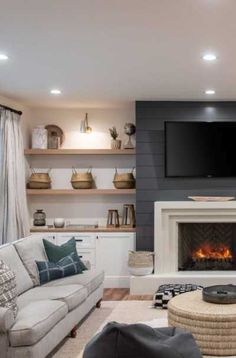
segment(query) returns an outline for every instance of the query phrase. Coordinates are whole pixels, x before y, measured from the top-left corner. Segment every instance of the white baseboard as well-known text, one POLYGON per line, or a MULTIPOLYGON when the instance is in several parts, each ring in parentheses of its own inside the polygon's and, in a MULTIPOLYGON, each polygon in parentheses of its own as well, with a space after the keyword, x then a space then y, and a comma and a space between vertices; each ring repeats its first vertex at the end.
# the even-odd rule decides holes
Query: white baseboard
POLYGON ((130 276, 105 276, 104 285, 105 288, 129 288, 130 286, 130 276))

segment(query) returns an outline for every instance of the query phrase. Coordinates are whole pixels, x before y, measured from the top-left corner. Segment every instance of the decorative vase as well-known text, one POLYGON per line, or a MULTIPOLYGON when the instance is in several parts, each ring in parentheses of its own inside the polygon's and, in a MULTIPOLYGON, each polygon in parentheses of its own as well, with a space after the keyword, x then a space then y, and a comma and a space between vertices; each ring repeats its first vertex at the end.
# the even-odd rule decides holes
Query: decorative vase
POLYGON ((33 224, 35 225, 33 226, 45 226, 46 224, 46 216, 45 212, 41 209, 38 209, 34 214, 33 216, 34 220, 33 224))
POLYGON ((32 148, 35 149, 47 149, 48 143, 48 132, 43 125, 39 125, 41 126, 38 126, 32 130, 32 148))
POLYGON ((111 149, 121 149, 121 142, 122 144, 121 140, 116 139, 112 139, 111 142, 111 149))
POLYGON ((56 132, 52 132, 52 135, 48 135, 48 149, 59 149, 60 145, 60 139, 59 135, 58 137, 56 132))

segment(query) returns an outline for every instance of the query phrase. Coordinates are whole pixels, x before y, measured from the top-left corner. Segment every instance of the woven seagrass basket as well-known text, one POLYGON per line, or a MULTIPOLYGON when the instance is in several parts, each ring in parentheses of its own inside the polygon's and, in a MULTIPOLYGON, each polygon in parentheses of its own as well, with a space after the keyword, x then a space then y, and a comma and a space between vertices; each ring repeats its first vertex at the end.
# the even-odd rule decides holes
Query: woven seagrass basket
POLYGON ((72 171, 71 184, 74 189, 91 189, 93 186, 93 182, 94 180, 91 172, 91 168, 89 168, 87 172, 81 173, 77 172, 75 168, 73 168, 72 171))
POLYGON ((135 188, 136 181, 134 176, 133 173, 134 169, 129 173, 125 173, 119 174, 117 170, 118 169, 115 169, 115 173, 113 183, 116 189, 131 189, 135 188))
POLYGON ((129 270, 132 275, 139 276, 147 275, 152 273, 153 271, 154 254, 153 252, 145 251, 129 251, 129 257, 128 264, 129 270))
POLYGON ((49 169, 47 173, 36 173, 33 168, 32 171, 32 173, 29 179, 29 181, 27 187, 30 189, 50 189, 51 187, 51 179, 49 175, 50 170, 49 169))

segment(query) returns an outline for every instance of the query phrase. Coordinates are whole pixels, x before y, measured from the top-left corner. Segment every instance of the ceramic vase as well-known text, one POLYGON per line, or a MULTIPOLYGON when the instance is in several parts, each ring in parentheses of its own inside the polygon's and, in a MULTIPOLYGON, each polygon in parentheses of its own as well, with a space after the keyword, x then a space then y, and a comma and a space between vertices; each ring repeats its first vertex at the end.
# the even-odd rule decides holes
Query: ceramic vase
POLYGON ((32 130, 32 148, 35 149, 47 149, 48 145, 48 133, 47 129, 44 128, 46 127, 39 125, 41 126, 38 126, 32 130))
POLYGON ((115 139, 117 140, 113 139, 111 141, 111 149, 121 149, 121 140, 115 139))
POLYGON ((33 226, 45 226, 46 224, 46 216, 45 212, 41 209, 38 209, 34 214, 33 216, 34 220, 33 224, 35 225, 33 226))

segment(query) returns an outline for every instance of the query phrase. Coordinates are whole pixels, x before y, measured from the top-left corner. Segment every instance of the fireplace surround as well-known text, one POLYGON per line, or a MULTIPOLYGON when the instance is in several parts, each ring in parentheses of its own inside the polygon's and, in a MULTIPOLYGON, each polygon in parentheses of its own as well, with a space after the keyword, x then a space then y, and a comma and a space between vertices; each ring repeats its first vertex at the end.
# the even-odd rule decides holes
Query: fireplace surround
MULTIPOLYGON (((236 284, 235 246, 236 214, 236 201, 224 202, 205 202, 183 201, 161 201, 155 203, 155 213, 154 224, 155 228, 154 243, 155 253, 154 274, 142 277, 131 277, 131 294, 153 294, 160 285, 168 283, 173 284, 184 284, 188 283, 206 286, 221 284, 236 284), (205 259, 205 268, 203 261, 199 260, 198 265, 195 269, 188 267, 183 267, 183 252, 181 240, 184 242, 183 231, 186 231, 185 235, 189 235, 193 228, 189 229, 188 225, 192 226, 196 225, 201 226, 211 227, 212 236, 208 236, 208 246, 213 243, 210 248, 211 252, 205 259), (223 249, 230 251, 229 256, 224 260, 217 260, 214 256, 218 250, 221 254, 223 249), (220 239, 224 236, 224 240, 220 239)), ((185 256, 189 257, 186 252, 195 252, 206 248, 201 246, 203 240, 197 234, 196 246, 190 244, 191 250, 188 247, 185 252, 185 256)), ((202 232, 207 232, 206 228, 202 228, 202 232)))

